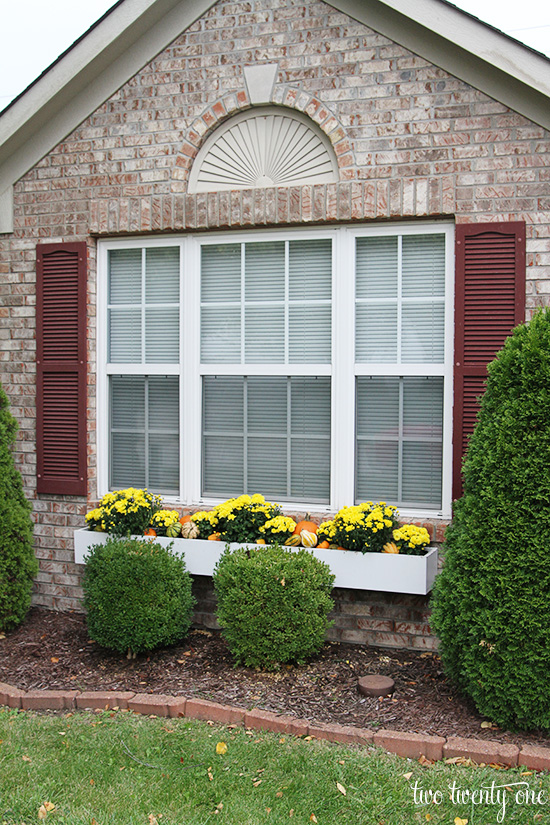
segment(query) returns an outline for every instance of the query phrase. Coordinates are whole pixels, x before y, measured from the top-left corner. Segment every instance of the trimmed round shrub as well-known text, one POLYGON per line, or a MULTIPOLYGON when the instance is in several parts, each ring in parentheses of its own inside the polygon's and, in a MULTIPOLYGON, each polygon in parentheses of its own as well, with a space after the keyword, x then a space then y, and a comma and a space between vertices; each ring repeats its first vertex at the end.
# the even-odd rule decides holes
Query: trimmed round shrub
POLYGON ((15 466, 11 448, 16 438, 17 424, 10 412, 7 396, 0 385, 0 631, 10 630, 22 622, 30 606, 33 580, 38 571, 38 563, 34 555, 33 544, 33 525, 30 514, 31 508, 24 496, 21 477, 15 466))
POLYGON ((231 551, 227 547, 216 567, 213 578, 218 602, 217 613, 222 632, 237 663, 252 667, 272 669, 283 663, 294 661, 301 663, 322 648, 329 623, 328 615, 333 606, 330 596, 334 578, 328 566, 304 549, 293 551, 275 544, 253 549, 244 547, 231 551))
POLYGON ((489 368, 487 384, 475 430, 470 440, 464 467, 464 495, 456 504, 453 521, 446 534, 444 568, 436 580, 431 624, 441 640, 440 651, 446 673, 474 702, 480 712, 501 726, 550 729, 550 704, 546 693, 550 662, 550 309, 537 314, 529 324, 517 327, 489 368))
POLYGON ((109 538, 105 544, 92 547, 86 563, 83 580, 84 604, 87 611, 87 625, 90 638, 107 648, 132 655, 175 643, 184 638, 189 631, 194 600, 191 590, 192 582, 184 561, 169 550, 153 542, 127 538, 109 538))

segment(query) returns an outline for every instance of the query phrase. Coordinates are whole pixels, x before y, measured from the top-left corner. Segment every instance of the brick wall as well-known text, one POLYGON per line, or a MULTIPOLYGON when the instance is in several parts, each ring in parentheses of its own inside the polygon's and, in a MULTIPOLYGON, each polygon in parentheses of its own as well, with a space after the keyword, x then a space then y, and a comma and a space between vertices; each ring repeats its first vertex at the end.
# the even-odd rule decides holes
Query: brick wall
MULTIPOLYGON (((72 562, 72 531, 96 496, 95 411, 95 355, 96 237, 112 235, 316 223, 452 217, 458 221, 525 220, 527 225, 527 311, 550 301, 550 134, 478 91, 320 1, 247 0, 239 3, 221 1, 99 108, 15 185, 15 233, 0 237, 0 376, 20 425, 15 457, 28 496, 33 501, 37 552, 41 566, 35 590, 35 603, 62 609, 78 607, 80 570, 72 562), (35 246, 38 241, 88 240, 89 258, 88 313, 89 345, 88 412, 89 499, 37 495, 35 479, 35 246), (272 102, 306 112, 329 137, 338 159, 340 184, 195 195, 186 194, 189 171, 199 146, 221 120, 249 106, 242 68, 255 62, 279 62, 272 102)), ((399 626, 402 607, 392 599, 364 601, 356 594, 338 614, 341 634, 368 630, 369 616, 394 625, 378 632, 409 633, 399 626), (382 603, 394 607, 394 619, 376 612, 382 603)), ((424 606, 411 620, 418 628, 425 624, 424 606)))

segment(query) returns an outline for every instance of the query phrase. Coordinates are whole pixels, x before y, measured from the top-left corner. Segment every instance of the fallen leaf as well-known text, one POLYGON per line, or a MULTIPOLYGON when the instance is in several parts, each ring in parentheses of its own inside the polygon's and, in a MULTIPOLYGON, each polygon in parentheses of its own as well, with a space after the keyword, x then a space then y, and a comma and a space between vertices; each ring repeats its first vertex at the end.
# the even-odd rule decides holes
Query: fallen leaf
POLYGON ((158 821, 156 817, 152 814, 149 814, 148 818, 149 822, 149 825, 158 825, 158 821))
POLYGON ((281 737, 279 741, 280 744, 281 742, 281 744, 285 742, 286 741, 285 737, 281 737))
POLYGON ((38 813, 38 817, 41 821, 47 817, 47 811, 46 809, 43 805, 39 807, 38 813))
POLYGON ((525 772, 521 772, 520 775, 523 776, 528 776, 533 775, 533 771, 527 771, 525 772))
POLYGON ((50 660, 51 660, 52 663, 57 663, 59 662, 59 658, 58 657, 54 657, 52 656, 50 660))
POLYGON ((427 821, 431 821, 432 817, 432 815, 428 813, 425 816, 425 817, 427 821))
POLYGON ((55 804, 50 801, 47 801, 43 803, 44 808, 49 812, 55 810, 55 804))
POLYGON ((289 813, 289 817, 293 817, 294 813, 294 809, 290 809, 289 813))
POLYGON ((341 783, 337 782, 336 785, 338 790, 342 795, 346 796, 347 792, 345 788, 341 783))
POLYGON ((344 760, 338 760, 338 762, 339 764, 343 765, 345 764, 344 760))
POLYGON ((422 753, 418 760, 419 764, 423 766, 430 766, 434 764, 434 761, 432 760, 427 759, 422 753))
POLYGON ((454 825, 468 825, 468 819, 465 818, 455 817, 454 821, 454 825))
POLYGON ((270 807, 266 807, 266 809, 265 809, 268 814, 270 813, 272 809, 270 807))
POLYGON ((282 791, 278 791, 276 794, 276 797, 279 798, 283 797, 283 793, 282 791))
POLYGON ((261 784, 262 780, 263 779, 260 778, 253 780, 253 785, 254 787, 258 787, 261 784))
POLYGON ((409 772, 402 775, 406 780, 409 780, 412 776, 413 775, 412 772, 409 772))
POLYGON ((228 748, 226 743, 222 741, 221 741, 217 743, 216 748, 216 752, 218 755, 222 755, 226 753, 227 753, 228 748))
POLYGON ((486 721, 482 721, 480 727, 484 729, 489 729, 493 727, 493 723, 485 720, 486 721))
POLYGON ((90 785, 94 785, 95 783, 94 779, 92 778, 91 778, 89 783, 90 785))
POLYGON ((26 755, 23 755, 22 758, 23 761, 28 762, 32 762, 31 758, 26 755))
POLYGON ((316 814, 311 814, 310 819, 311 822, 317 823, 318 821, 315 815, 316 814))
POLYGON ((6 635, 2 633, 0 635, 0 640, 3 639, 7 638, 6 637, 6 635))
POLYGON ((213 773, 212 775, 211 770, 208 770, 207 774, 209 779, 209 781, 213 781, 213 773))

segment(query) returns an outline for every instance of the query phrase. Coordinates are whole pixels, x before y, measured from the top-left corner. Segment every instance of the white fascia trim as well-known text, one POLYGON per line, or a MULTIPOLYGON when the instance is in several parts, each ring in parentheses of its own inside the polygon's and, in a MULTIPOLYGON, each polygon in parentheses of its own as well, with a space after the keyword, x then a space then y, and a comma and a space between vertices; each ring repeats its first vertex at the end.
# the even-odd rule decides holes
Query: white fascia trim
MULTIPOLYGON (((0 193, 4 192, 132 77, 201 16, 214 4, 214 0, 134 0, 125 0, 45 73, 0 117, 0 193)), ((10 227, 2 220, 0 232, 10 231, 10 227)))
POLYGON ((438 0, 337 0, 333 5, 360 22, 396 42, 545 128, 550 129, 550 59, 541 55, 449 3, 438 0))

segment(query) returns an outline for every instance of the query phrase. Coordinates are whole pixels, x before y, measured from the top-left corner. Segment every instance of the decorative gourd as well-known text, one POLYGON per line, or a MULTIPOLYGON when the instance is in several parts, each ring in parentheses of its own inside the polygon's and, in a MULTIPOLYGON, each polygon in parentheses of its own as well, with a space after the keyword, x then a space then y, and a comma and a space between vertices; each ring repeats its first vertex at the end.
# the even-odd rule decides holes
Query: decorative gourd
POLYGON ((189 520, 181 525, 181 534, 182 538, 187 539, 194 539, 198 537, 199 533, 199 529, 197 524, 189 520))
POLYGON ((318 542, 318 538, 316 533, 307 529, 303 529, 300 533, 301 542, 304 547, 312 548, 316 546, 318 542))
POLYGON ((265 545, 266 543, 266 542, 265 538, 259 538, 258 540, 257 538, 256 544, 261 545, 265 545))
POLYGON ((151 537, 157 537, 157 533, 155 529, 151 527, 148 527, 144 532, 144 536, 151 537))
POLYGON ((300 535, 303 530, 307 530, 316 534, 318 530, 318 525, 310 520, 304 520, 299 522, 298 522, 294 531, 294 535, 300 535))
POLYGON ((295 533, 289 537, 285 542, 286 547, 287 546, 300 546, 301 542, 301 537, 298 533, 298 535, 295 533))
POLYGON ((321 549, 328 549, 330 546, 329 542, 326 540, 325 540, 318 544, 318 548, 321 549))
POLYGON ((214 532, 208 536, 208 540, 215 541, 219 541, 221 540, 220 537, 221 534, 218 532, 214 532))
POLYGON ((166 529, 166 536, 171 538, 175 538, 181 536, 181 526, 182 526, 179 522, 175 522, 175 523, 168 525, 166 529))
POLYGON ((395 543, 393 542, 387 542, 383 547, 382 553, 393 554, 399 554, 399 549, 395 543))
POLYGON ((185 514, 179 519, 179 523, 182 525, 187 523, 190 522, 191 518, 191 515, 189 514, 185 514))

